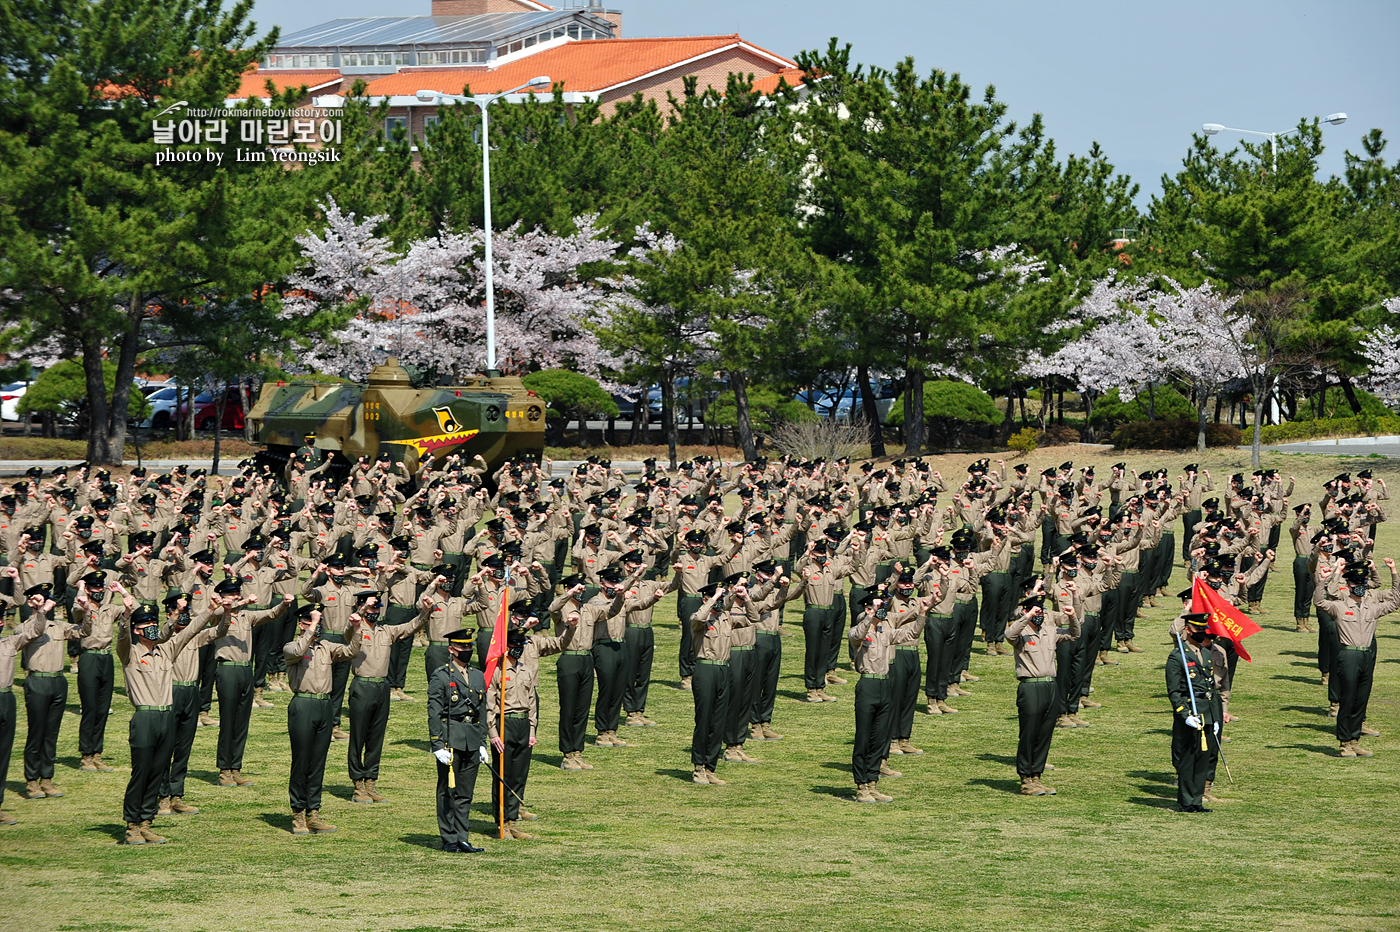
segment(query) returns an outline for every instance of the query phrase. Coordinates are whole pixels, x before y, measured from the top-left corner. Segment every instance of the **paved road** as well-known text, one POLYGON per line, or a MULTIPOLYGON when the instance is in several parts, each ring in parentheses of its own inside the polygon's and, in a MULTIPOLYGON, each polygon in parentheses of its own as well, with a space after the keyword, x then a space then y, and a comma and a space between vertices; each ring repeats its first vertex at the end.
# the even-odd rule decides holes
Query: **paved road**
MULTIPOLYGON (((1364 456, 1375 454, 1391 457, 1400 457, 1400 436, 1391 435, 1377 437, 1349 438, 1330 440, 1314 440, 1267 446, 1261 448, 1272 452, 1301 453, 1346 456, 1364 456)), ((1249 450, 1250 446, 1244 446, 1240 449, 1249 450)))

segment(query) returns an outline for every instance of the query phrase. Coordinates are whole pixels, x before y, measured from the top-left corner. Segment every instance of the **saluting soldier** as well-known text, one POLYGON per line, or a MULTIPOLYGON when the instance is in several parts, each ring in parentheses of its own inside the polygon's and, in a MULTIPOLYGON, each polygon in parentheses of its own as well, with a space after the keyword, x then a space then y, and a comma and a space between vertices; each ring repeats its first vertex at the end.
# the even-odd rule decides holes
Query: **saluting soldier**
POLYGON ((1166 686, 1173 710, 1172 757, 1177 774, 1178 796, 1178 811, 1195 813, 1210 812, 1202 806, 1207 783, 1214 771, 1218 755, 1220 728, 1211 648, 1215 638, 1209 627, 1209 612, 1182 613, 1181 620, 1187 635, 1168 656, 1166 667, 1166 686))
MULTIPOLYGON (((0 639, 0 805, 3 805, 5 786, 12 754, 17 722, 17 708, 13 690, 16 654, 44 634, 48 621, 48 612, 52 611, 52 600, 49 594, 44 593, 41 586, 35 586, 36 592, 26 599, 31 609, 29 619, 18 628, 13 636, 0 639)), ((7 825, 17 822, 14 817, 0 810, 0 824, 7 825)), ((14 597, 0 593, 0 601, 8 607, 19 601, 14 597)))
MULTIPOLYGON (((1013 644, 1018 683, 1017 698, 1019 733, 1017 752, 1017 768, 1021 781, 1021 794, 1034 796, 1054 795, 1057 791, 1041 782, 1058 714, 1064 704, 1056 684, 1056 644, 1063 640, 1077 640, 1080 635, 1080 615, 1070 603, 1058 610, 1068 621, 1068 628, 1061 631, 1044 611, 1041 596, 1033 596, 1021 602, 1023 613, 1007 630, 1007 640, 1013 644)), ((1073 594, 1074 584, 1069 582, 1068 586, 1073 594)))
POLYGON ((113 629, 117 616, 131 609, 114 597, 108 599, 108 592, 121 592, 124 599, 130 599, 118 582, 108 582, 105 572, 98 570, 81 577, 72 618, 84 626, 84 635, 78 643, 82 652, 79 657, 77 685, 80 703, 79 748, 81 759, 80 770, 108 772, 114 769, 102 761, 106 726, 109 715, 114 686, 114 667, 111 654, 113 629))
POLYGON ((484 673, 470 665, 474 638, 472 630, 461 629, 445 635, 450 661, 433 672, 428 683, 428 724, 431 750, 437 761, 437 817, 443 852, 478 853, 484 850, 469 842, 470 809, 480 762, 487 759, 484 713, 486 708, 484 673))
POLYGON ((387 799, 376 788, 384 737, 388 719, 391 688, 388 679, 394 646, 406 640, 411 643, 413 635, 425 624, 431 612, 432 602, 426 598, 420 614, 410 621, 396 624, 379 624, 381 609, 379 591, 369 590, 357 594, 357 614, 362 620, 359 636, 362 646, 351 662, 353 680, 349 688, 348 711, 350 739, 347 750, 349 775, 355 787, 352 803, 378 803, 387 799))
POLYGON ((852 757, 852 773, 857 789, 856 801, 864 803, 893 801, 891 797, 876 790, 880 776, 902 776, 887 764, 894 720, 889 676, 896 649, 899 645, 916 644, 923 631, 928 601, 905 596, 892 602, 899 615, 912 615, 911 621, 889 618, 891 604, 881 589, 868 591, 857 604, 866 609, 847 633, 855 668, 859 676, 854 703, 855 729, 852 757))
POLYGON ((352 613, 348 619, 345 642, 323 639, 321 611, 313 603, 298 611, 298 637, 284 646, 283 651, 287 661, 289 682, 295 694, 288 704, 287 716, 291 755, 289 782, 289 800, 293 815, 292 834, 297 835, 333 833, 336 827, 320 819, 323 779, 334 719, 331 691, 333 666, 355 657, 361 649, 360 616, 352 613))
POLYGON ((524 808, 523 801, 534 747, 537 742, 539 657, 558 653, 567 647, 574 629, 573 625, 567 626, 561 637, 542 636, 529 633, 541 623, 528 598, 511 603, 506 655, 495 669, 487 692, 489 737, 495 770, 504 780, 506 791, 504 804, 500 798, 500 780, 492 779, 492 811, 498 819, 501 838, 526 839, 533 837, 518 828, 518 820, 534 821, 537 817, 524 808), (501 684, 505 683, 503 708, 501 684))
POLYGON ((199 675, 201 650, 227 634, 229 617, 220 610, 218 625, 207 625, 215 609, 220 609, 222 605, 211 608, 209 600, 205 599, 199 613, 191 613, 190 597, 180 592, 165 597, 164 604, 168 612, 167 620, 177 634, 193 624, 198 630, 186 647, 175 655, 172 662, 172 748, 161 784, 158 814, 196 814, 200 810, 184 801, 186 776, 193 743, 199 724, 200 706, 199 675))
MULTIPOLYGON (((627 587, 624 609, 626 624, 623 647, 623 710, 627 713, 625 725, 632 727, 650 727, 657 723, 645 715, 654 655, 655 636, 652 627, 652 617, 655 605, 663 595, 680 588, 681 578, 678 571, 667 579, 639 580, 627 587)), ((632 550, 623 555, 622 562, 629 576, 646 567, 646 556, 639 550, 632 550)))
MULTIPOLYGON (((1400 579, 1394 559, 1387 558, 1383 561, 1391 573, 1391 589, 1383 595, 1378 592, 1367 597, 1372 582, 1371 567, 1356 565, 1344 571, 1345 583, 1338 586, 1339 599, 1326 599, 1323 586, 1314 593, 1314 602, 1334 618, 1340 647, 1332 677, 1338 681, 1339 699, 1335 733, 1340 745, 1339 757, 1371 757, 1374 752, 1360 746, 1372 684, 1376 659, 1375 633, 1380 618, 1400 608, 1400 579)), ((1332 573, 1324 565, 1319 574, 1324 583, 1332 573)))
POLYGON ((134 600, 127 599, 129 608, 119 616, 116 649, 122 665, 127 695, 134 708, 129 729, 131 772, 123 803, 123 816, 127 826, 124 842, 128 845, 163 844, 168 840, 151 830, 160 808, 161 785, 165 778, 174 738, 173 703, 173 659, 188 647, 201 629, 191 625, 161 633, 158 612, 144 605, 131 612, 134 600))

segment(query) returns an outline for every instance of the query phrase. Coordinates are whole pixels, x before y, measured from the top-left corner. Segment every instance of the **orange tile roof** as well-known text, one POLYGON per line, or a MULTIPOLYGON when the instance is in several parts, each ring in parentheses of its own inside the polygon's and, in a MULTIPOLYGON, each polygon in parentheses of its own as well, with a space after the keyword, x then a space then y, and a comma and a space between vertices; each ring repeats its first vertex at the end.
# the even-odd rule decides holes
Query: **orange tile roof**
POLYGON ((754 84, 754 90, 759 93, 766 94, 773 93, 778 88, 780 80, 785 80, 788 85, 795 88, 803 86, 803 69, 794 67, 792 68, 785 68, 772 75, 764 77, 756 77, 754 84))
POLYGON ((468 84, 474 93, 498 93, 521 85, 538 75, 547 75, 567 92, 598 92, 739 44, 775 58, 774 69, 793 70, 795 64, 743 40, 737 35, 703 37, 614 39, 574 41, 508 62, 497 68, 407 68, 369 83, 369 96, 410 96, 422 88, 456 95, 468 84))
POLYGON ((281 71, 261 70, 255 65, 242 75, 240 86, 230 99, 243 99, 266 96, 266 84, 270 79, 279 91, 304 85, 310 90, 315 90, 333 83, 339 83, 343 78, 338 70, 322 71, 281 71))

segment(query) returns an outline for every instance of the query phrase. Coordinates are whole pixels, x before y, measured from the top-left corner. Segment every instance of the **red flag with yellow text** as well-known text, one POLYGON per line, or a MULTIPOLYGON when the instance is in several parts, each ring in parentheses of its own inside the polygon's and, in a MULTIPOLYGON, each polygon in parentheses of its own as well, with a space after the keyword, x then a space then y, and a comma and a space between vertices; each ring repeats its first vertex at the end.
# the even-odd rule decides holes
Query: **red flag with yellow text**
POLYGON ((496 667, 506 652, 507 637, 509 622, 510 588, 508 584, 502 590, 501 607, 496 620, 486 658, 484 674, 485 682, 489 685, 496 667))
POLYGON ((1216 635, 1230 638, 1234 643, 1237 654, 1249 663, 1252 659, 1243 646, 1242 641, 1263 629, 1207 584, 1203 578, 1198 576, 1193 583, 1192 612, 1209 612, 1209 627, 1216 635))

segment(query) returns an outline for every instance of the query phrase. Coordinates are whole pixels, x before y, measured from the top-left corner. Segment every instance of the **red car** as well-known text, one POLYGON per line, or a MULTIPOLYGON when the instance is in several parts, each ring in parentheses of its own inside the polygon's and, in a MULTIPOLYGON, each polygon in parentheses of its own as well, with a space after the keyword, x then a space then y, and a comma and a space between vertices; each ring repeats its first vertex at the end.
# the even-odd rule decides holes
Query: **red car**
MULTIPOLYGON (((216 398, 212 392, 204 392, 194 398, 194 424, 197 430, 213 431, 218 414, 216 398)), ((241 397, 237 386, 227 389, 221 429, 227 431, 243 431, 245 424, 241 397)), ((181 404, 181 415, 187 410, 187 405, 181 404)))

